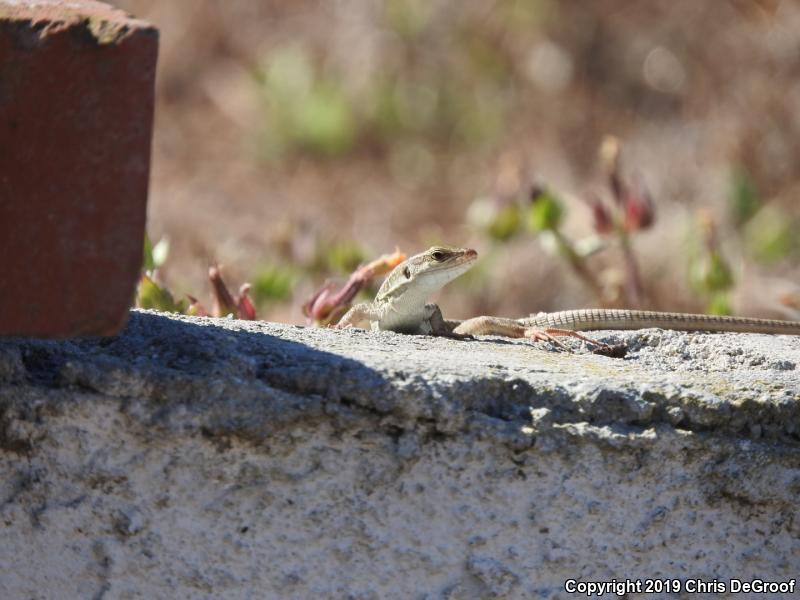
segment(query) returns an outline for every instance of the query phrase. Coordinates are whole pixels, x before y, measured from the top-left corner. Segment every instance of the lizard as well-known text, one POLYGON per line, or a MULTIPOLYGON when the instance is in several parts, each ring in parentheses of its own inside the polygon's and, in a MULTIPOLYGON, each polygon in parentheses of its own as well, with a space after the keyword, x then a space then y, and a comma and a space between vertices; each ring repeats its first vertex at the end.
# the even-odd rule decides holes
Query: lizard
POLYGON ((559 336, 575 337, 595 346, 604 354, 619 356, 625 351, 582 335, 579 331, 610 329, 634 329, 655 328, 690 331, 740 332, 800 335, 800 321, 787 321, 738 317, 622 309, 586 309, 537 314, 518 319, 489 316, 482 316, 464 320, 445 320, 437 305, 427 303, 428 297, 471 268, 477 259, 477 252, 471 249, 435 246, 400 263, 389 275, 380 288, 373 302, 359 304, 350 309, 335 327, 339 328, 368 325, 372 330, 389 330, 397 332, 445 336, 462 339, 482 335, 491 335, 549 341, 565 349, 555 338, 559 336))
POLYGON ((471 268, 477 259, 477 253, 474 249, 435 246, 403 261, 392 270, 379 289, 373 302, 357 304, 346 313, 335 327, 342 328, 350 326, 359 327, 366 325, 373 330, 388 330, 402 333, 425 334, 452 337, 463 337, 452 332, 456 324, 445 322, 438 305, 426 303, 431 295, 471 268))

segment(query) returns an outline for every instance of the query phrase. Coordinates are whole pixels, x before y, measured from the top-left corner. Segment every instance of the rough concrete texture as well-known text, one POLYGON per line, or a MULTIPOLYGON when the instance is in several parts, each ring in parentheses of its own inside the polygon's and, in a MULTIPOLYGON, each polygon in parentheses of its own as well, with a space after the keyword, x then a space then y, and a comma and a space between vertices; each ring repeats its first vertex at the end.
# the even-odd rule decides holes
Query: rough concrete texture
POLYGON ((141 266, 146 210, 158 35, 156 29, 100 2, 40 0, 34 1, 0 0, 0 256, 6 257, 0 275, 0 335, 40 335, 114 334, 124 323, 141 266))
POLYGON ((353 330, 319 330, 266 323, 174 317, 136 311, 119 338, 75 341, 0 340, 0 598, 565 598, 564 580, 602 581, 614 578, 793 579, 800 568, 800 373, 800 337, 736 334, 689 334, 654 330, 596 335, 607 341, 628 341, 631 350, 624 360, 509 340, 458 341, 353 330))

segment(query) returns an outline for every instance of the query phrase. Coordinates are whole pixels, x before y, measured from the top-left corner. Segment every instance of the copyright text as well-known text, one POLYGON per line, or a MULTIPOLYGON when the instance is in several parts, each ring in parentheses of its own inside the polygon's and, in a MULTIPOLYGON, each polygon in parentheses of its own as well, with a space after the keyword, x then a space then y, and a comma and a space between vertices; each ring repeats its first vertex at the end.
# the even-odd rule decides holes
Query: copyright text
POLYGON ((794 593, 796 588, 796 580, 772 581, 756 578, 748 580, 734 578, 727 580, 715 579, 707 580, 701 579, 656 578, 652 579, 613 579, 606 581, 580 581, 573 579, 566 580, 563 587, 567 593, 574 593, 590 597, 611 594, 622 597, 627 594, 657 594, 685 592, 690 594, 695 593, 709 594, 730 593, 754 593, 758 594, 777 593, 794 593))

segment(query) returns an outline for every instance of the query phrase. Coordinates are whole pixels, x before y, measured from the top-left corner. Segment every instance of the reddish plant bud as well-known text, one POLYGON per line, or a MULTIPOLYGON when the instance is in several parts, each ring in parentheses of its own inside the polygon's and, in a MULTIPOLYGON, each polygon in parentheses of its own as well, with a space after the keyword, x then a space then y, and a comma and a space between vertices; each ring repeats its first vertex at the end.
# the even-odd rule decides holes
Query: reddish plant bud
POLYGON ((256 313, 255 308, 249 296, 250 283, 243 283, 239 290, 239 294, 237 298, 237 315, 239 319, 250 320, 256 320, 256 313))
POLYGON ((610 212, 604 203, 598 197, 591 200, 591 207, 593 219, 593 226, 596 233, 603 235, 613 232, 614 226, 610 212))
POLYGON ((360 267, 353 272, 346 283, 339 291, 334 293, 334 285, 328 282, 306 301, 303 307, 303 312, 309 320, 317 325, 326 325, 337 322, 344 314, 357 294, 371 279, 389 272, 407 257, 403 254, 397 251, 390 255, 384 255, 366 265, 360 267))
POLYGON ((186 311, 186 314, 191 316, 206 317, 210 316, 208 312, 203 305, 199 302, 197 298, 187 294, 187 297, 190 303, 186 311))
POLYGON ((221 276, 221 268, 215 263, 209 267, 208 277, 211 283, 214 300, 212 308, 212 315, 216 317, 223 317, 229 314, 236 314, 237 310, 236 304, 221 276))
POLYGON ((312 323, 325 325, 334 321, 335 315, 340 317, 343 313, 340 309, 347 309, 354 298, 367 282, 362 267, 353 274, 339 291, 334 293, 334 285, 328 282, 309 299, 303 306, 303 311, 312 323))
POLYGON ((628 192, 625 197, 623 206, 624 214, 624 227, 626 231, 630 232, 647 229, 653 225, 655 218, 655 211, 653 202, 649 191, 640 185, 638 190, 634 192, 628 192))
POLYGON ((623 181, 621 176, 618 171, 609 172, 609 186, 611 190, 613 199, 614 199, 617 205, 622 205, 627 194, 627 187, 623 181))
POLYGON ((323 287, 316 291, 304 304, 302 308, 303 314, 311 321, 320 321, 327 317, 330 310, 330 304, 329 300, 333 286, 331 282, 326 282, 323 287))

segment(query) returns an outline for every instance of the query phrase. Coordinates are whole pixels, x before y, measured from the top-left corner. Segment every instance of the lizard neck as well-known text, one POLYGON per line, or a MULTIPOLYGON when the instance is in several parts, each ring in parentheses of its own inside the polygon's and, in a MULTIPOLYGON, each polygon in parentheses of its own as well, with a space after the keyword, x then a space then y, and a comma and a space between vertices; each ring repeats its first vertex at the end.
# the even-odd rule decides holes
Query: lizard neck
POLYGON ((425 315, 425 307, 428 296, 427 290, 417 289, 413 286, 405 290, 401 296, 388 298, 383 301, 383 314, 378 325, 380 330, 389 330, 407 333, 414 333, 419 330, 425 315))
POLYGON ((425 331, 430 324, 426 322, 429 316, 425 309, 428 298, 448 283, 470 268, 476 259, 478 254, 473 250, 456 248, 434 247, 405 261, 396 267, 381 287, 373 303, 380 313, 377 329, 413 333, 425 331))

